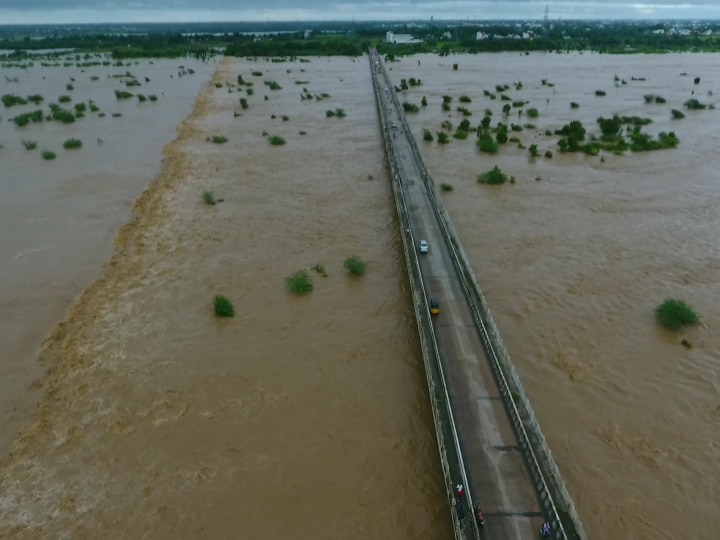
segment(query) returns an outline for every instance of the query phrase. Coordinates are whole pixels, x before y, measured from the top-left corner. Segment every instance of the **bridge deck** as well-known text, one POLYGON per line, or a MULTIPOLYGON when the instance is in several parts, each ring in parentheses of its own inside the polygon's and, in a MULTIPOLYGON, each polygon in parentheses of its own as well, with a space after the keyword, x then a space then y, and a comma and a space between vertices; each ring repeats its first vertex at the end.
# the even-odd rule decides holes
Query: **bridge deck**
POLYGON ((430 246, 429 253, 419 255, 422 277, 427 294, 440 301, 440 314, 433 322, 461 450, 464 458, 468 482, 474 501, 480 503, 487 523, 481 533, 486 538, 506 540, 537 537, 543 519, 535 488, 524 461, 510 420, 507 414, 475 325, 449 250, 446 245, 422 175, 423 168, 413 152, 410 140, 411 134, 405 131, 402 115, 393 96, 394 91, 382 68, 372 70, 380 89, 380 110, 392 132, 390 136, 390 149, 400 177, 395 180, 405 196, 414 240, 426 239, 430 246))

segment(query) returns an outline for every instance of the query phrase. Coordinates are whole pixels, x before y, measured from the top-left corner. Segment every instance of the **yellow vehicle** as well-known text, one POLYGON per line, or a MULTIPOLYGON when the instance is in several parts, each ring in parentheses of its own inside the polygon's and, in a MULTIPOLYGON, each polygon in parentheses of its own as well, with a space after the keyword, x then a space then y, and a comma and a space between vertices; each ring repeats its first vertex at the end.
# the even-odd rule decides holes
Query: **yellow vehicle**
POLYGON ((439 315, 440 311, 439 306, 439 302, 435 299, 431 298, 429 303, 430 307, 430 314, 433 315, 439 315))

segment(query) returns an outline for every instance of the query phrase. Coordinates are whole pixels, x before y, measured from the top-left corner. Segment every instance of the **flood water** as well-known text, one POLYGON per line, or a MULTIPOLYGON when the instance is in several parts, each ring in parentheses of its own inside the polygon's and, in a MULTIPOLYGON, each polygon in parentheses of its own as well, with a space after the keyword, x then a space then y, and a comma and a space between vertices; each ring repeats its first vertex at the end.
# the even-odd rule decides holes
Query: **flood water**
POLYGON ((160 169, 163 146, 175 137, 177 124, 191 112, 196 94, 208 81, 216 65, 214 60, 206 63, 189 60, 144 60, 120 66, 43 67, 39 60, 29 69, 0 68, 0 93, 22 96, 41 94, 45 100, 38 105, 2 107, 0 127, 0 231, 0 433, 0 448, 5 450, 38 396, 27 392, 29 384, 44 372, 35 357, 52 324, 62 319, 78 295, 99 275, 103 264, 113 252, 112 241, 119 227, 128 221, 132 204, 160 169), (19 128, 10 120, 17 115, 39 109, 49 114, 48 103, 56 103, 62 94, 73 99, 63 107, 73 110, 73 104, 93 100, 99 109, 72 123, 43 122, 19 128), (137 99, 116 100, 115 89, 158 96, 158 101, 139 103, 137 99), (71 137, 81 139, 83 148, 64 151, 63 142, 71 137), (141 86, 126 88, 127 78, 114 77, 129 72, 136 76, 141 86), (57 159, 46 162, 40 154, 45 149, 56 152, 57 159), (23 140, 37 141, 37 148, 27 151, 22 144, 23 140), (196 71, 192 75, 180 66, 196 71))
MULTIPOLYGON (((161 174, 134 204, 135 217, 115 237, 116 251, 99 279, 74 303, 68 294, 66 320, 54 326, 39 355, 48 371, 36 412, 26 419, 11 452, 0 464, 1 538, 179 538, 446 538, 452 534, 394 209, 381 142, 367 59, 314 59, 309 63, 273 63, 226 59, 198 97, 192 114, 180 125, 178 139, 165 148, 161 174), (286 276, 316 264, 324 265, 328 277, 314 274, 315 291, 302 298, 285 290, 286 276), (212 316, 212 297, 221 292, 235 304, 236 318, 219 321, 212 316), (369 264, 363 278, 349 278, 342 261, 356 253, 369 264), (254 96, 226 86, 240 75, 254 82, 254 96), (201 201, 204 190, 223 200, 212 207, 201 201), (346 118, 325 118, 326 109, 344 108, 346 118), (288 144, 272 147, 266 136, 281 135, 288 144), (300 101, 303 88, 326 99, 300 101), (224 145, 205 141, 214 134, 228 137, 224 145), (262 81, 277 81, 283 89, 271 90, 262 81), (240 96, 248 97, 249 109, 241 110, 240 96)), ((80 198, 98 182, 105 190, 115 182, 112 174, 69 181, 68 194, 80 198)), ((78 228, 99 211, 79 199, 74 214, 78 228)), ((56 286, 36 275, 33 293, 41 298, 56 286)), ((136 121, 132 135, 143 141, 153 124, 136 121)), ((119 166, 115 174, 144 169, 127 155, 127 168, 119 166)), ((30 235, 12 254, 54 242, 30 243, 30 235)), ((8 280, 6 294, 14 293, 24 282, 8 280)), ((133 197, 123 199, 125 213, 133 197)), ((111 146, 105 134, 102 151, 111 146)), ((14 305, 26 305, 19 294, 14 305)))
MULTIPOLYGON (((109 85, 105 98, 88 93, 109 116, 65 126, 46 124, 24 128, 59 157, 48 163, 18 144, 30 136, 3 120, 0 124, 1 195, 3 398, 13 388, 16 397, 3 402, 2 434, 22 423, 22 433, 0 465, 0 537, 229 538, 448 538, 451 534, 415 328, 366 59, 314 59, 309 63, 273 63, 226 59, 199 96, 176 141, 165 148, 162 172, 134 206, 135 217, 115 238, 116 251, 98 280, 74 303, 74 296, 92 282, 112 250, 111 240, 137 196, 159 169, 160 152, 189 102, 150 119, 155 104, 116 103, 109 85), (284 290, 285 276, 320 263, 329 277, 314 275, 315 291, 302 298, 284 290), (219 292, 233 300, 237 317, 222 322, 211 317, 211 299, 219 292), (355 252, 369 263, 362 279, 349 279, 341 262, 355 252), (223 85, 240 75, 254 82, 254 96, 223 85), (6 409, 40 398, 35 414, 6 413, 6 409), (59 146, 70 135, 85 140, 77 155, 59 146), (224 202, 208 207, 199 196, 208 189, 224 202), (27 390, 41 369, 50 371, 37 391, 27 390), (325 118, 326 109, 345 108, 346 118, 325 118), (330 98, 301 101, 302 88, 330 98), (270 146, 267 135, 282 135, 286 146, 270 146), (226 145, 205 142, 211 135, 226 135, 226 145), (52 327, 36 364, 32 356, 52 327), (273 79, 283 87, 274 91, 262 83, 273 79)), ((720 525, 720 451, 717 434, 720 423, 718 256, 720 187, 715 174, 716 110, 703 110, 673 122, 669 114, 691 96, 710 104, 720 88, 718 55, 605 56, 599 55, 493 55, 407 58, 391 65, 393 79, 417 77, 424 83, 400 98, 430 105, 408 118, 436 183, 449 182, 455 189, 442 195, 591 538, 714 538, 720 525), (438 131, 443 120, 460 123, 458 96, 468 95, 475 125, 489 107, 498 121, 504 101, 484 98, 482 90, 519 81, 505 93, 538 108, 540 117, 508 119, 537 126, 512 135, 556 155, 530 161, 527 150, 508 144, 494 157, 478 153, 472 137, 443 146, 421 141, 422 128, 438 131), (561 155, 545 132, 577 118, 597 134, 595 118, 615 113, 651 117, 648 133, 674 129, 681 142, 678 149, 620 156, 561 155), (683 297, 699 311, 703 324, 675 335, 658 328, 652 309, 667 296, 683 297), (499 187, 479 185, 474 177, 497 164, 518 181, 499 187), (645 105, 643 94, 662 95, 668 103, 645 105), (452 113, 441 112, 443 94, 454 96, 452 113), (614 87, 614 74, 628 83, 614 87)), ((64 78, 37 93, 65 93, 64 78)), ((182 84, 204 84, 199 72, 182 84)), ((163 82, 166 100, 177 80, 163 82)))
POLYGON ((716 154, 720 138, 716 110, 686 111, 686 119, 672 121, 670 112, 692 97, 709 105, 720 92, 720 56, 682 54, 611 56, 581 54, 500 54, 493 55, 407 58, 389 65, 397 87, 401 78, 419 77, 424 83, 400 98, 418 104, 425 95, 429 105, 408 118, 435 183, 452 183, 454 190, 441 195, 486 296, 553 452, 591 538, 716 538, 720 523, 720 334, 720 273, 720 191, 716 154), (596 118, 615 114, 652 118, 645 132, 675 131, 681 142, 678 149, 604 157, 558 153, 557 137, 544 134, 572 120, 581 120, 589 133, 599 134, 596 118), (530 159, 527 151, 510 142, 495 155, 481 154, 475 147, 475 136, 445 144, 422 142, 422 130, 441 131, 441 123, 448 119, 455 128, 464 117, 455 109, 462 94, 470 96, 471 123, 477 126, 486 107, 493 111, 493 125, 500 120, 537 126, 515 134, 527 146, 537 143, 541 154, 551 149, 555 157, 530 159), (701 325, 675 334, 661 329, 654 320, 653 309, 666 297, 682 297, 700 313, 701 325), (483 88, 495 93, 496 84, 510 84, 505 94, 538 109, 539 118, 502 117, 503 101, 483 96, 483 88), (517 179, 515 185, 489 186, 478 184, 475 177, 496 165, 517 179), (442 95, 454 96, 451 113, 441 111, 442 95), (645 104, 644 94, 661 95, 666 104, 645 104), (685 338, 694 346, 690 351, 679 344, 685 338), (605 97, 596 97, 595 90, 606 90, 605 97), (520 81, 524 87, 517 91, 512 83, 520 81))

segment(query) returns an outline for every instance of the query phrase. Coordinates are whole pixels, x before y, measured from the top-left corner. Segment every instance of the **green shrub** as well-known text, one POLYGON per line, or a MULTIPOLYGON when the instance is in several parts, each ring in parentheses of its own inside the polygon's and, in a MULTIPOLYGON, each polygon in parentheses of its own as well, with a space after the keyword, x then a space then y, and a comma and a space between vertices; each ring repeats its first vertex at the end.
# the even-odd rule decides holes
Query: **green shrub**
POLYGON ((579 108, 579 104, 576 102, 571 102, 570 105, 571 108, 575 109, 579 108))
POLYGON ((76 103, 74 106, 75 111, 79 113, 85 112, 87 108, 87 105, 83 102, 79 103, 76 103))
POLYGON ((227 142, 228 138, 223 135, 214 135, 206 139, 208 141, 217 144, 223 144, 227 142))
POLYGON ((551 159, 553 156, 553 155, 552 151, 548 150, 547 150, 544 155, 545 158, 551 159))
POLYGON ((282 118, 283 121, 289 121, 289 116, 285 115, 283 115, 282 118))
POLYGON ((344 266, 351 274, 356 275, 364 275, 366 268, 366 264, 358 255, 354 255, 344 260, 344 266))
POLYGON ((462 103, 471 103, 471 98, 466 95, 463 95, 459 97, 459 101, 462 103))
POLYGON ((441 183, 441 185, 440 186, 442 191, 448 192, 453 190, 453 186, 451 184, 447 183, 441 183))
POLYGON ((433 141, 434 138, 433 137, 432 132, 428 129, 423 129, 423 140, 426 141, 433 141))
POLYGON ((448 144, 450 141, 447 133, 443 132, 437 132, 437 139, 438 143, 443 144, 448 144))
POLYGON ((483 152, 490 153, 497 153, 499 148, 499 144, 493 138, 489 136, 484 136, 479 138, 476 144, 479 150, 483 152))
POLYGON ((606 96, 606 92, 602 90, 596 90, 595 93, 596 96, 606 96))
POLYGON ((678 330, 683 326, 695 324, 699 323, 699 318, 696 312, 686 303, 682 300, 676 299, 667 299, 655 309, 655 314, 656 318, 662 325, 671 330, 678 330))
POLYGON ((31 102, 36 105, 44 101, 44 97, 43 96, 38 94, 33 94, 35 95, 31 95, 27 96, 27 101, 31 102))
POLYGON ((671 112, 673 118, 676 119, 681 119, 685 118, 685 114, 680 111, 676 109, 672 109, 671 112))
POLYGON ((11 119, 15 124, 16 126, 21 127, 28 125, 31 121, 36 123, 43 121, 43 114, 42 110, 37 110, 35 111, 21 114, 11 119))
POLYGON ((537 157, 539 154, 539 152, 537 144, 531 144, 529 148, 529 153, 531 157, 537 157))
POLYGON ((477 177, 478 182, 491 185, 499 185, 505 183, 508 179, 505 173, 502 172, 497 165, 493 169, 481 174, 477 177))
POLYGON ((463 116, 471 116, 472 114, 472 112, 468 109, 464 107, 459 107, 458 106, 457 111, 462 113, 463 116))
POLYGON ((264 81, 264 84, 270 88, 270 90, 281 90, 282 88, 277 82, 273 81, 264 81))
POLYGON ((58 102, 61 103, 68 103, 72 101, 71 97, 66 95, 62 95, 58 98, 58 102))
POLYGON ((152 94, 148 96, 148 97, 151 102, 154 102, 158 100, 157 96, 153 94, 152 94))
POLYGON ((246 109, 249 107, 248 102, 246 98, 240 98, 240 100, 239 101, 242 108, 242 109, 246 109))
POLYGON ((56 158, 56 154, 52 151, 48 150, 43 150, 42 154, 42 158, 45 160, 53 160, 56 158))
POLYGON ((328 275, 325 268, 322 264, 318 263, 311 267, 311 270, 315 271, 315 272, 324 277, 328 277, 328 275))
POLYGON ((22 143, 26 150, 31 150, 36 148, 37 146, 37 141, 31 140, 23 140, 22 143))
POLYGON ((9 107, 17 105, 23 105, 27 104, 27 100, 18 96, 10 94, 4 94, 0 99, 5 107, 9 107))
POLYGON ((68 83, 67 85, 66 83, 66 90, 69 91, 73 91, 74 89, 73 85, 68 83))
POLYGON ((419 107, 415 104, 407 102, 403 102, 402 105, 404 111, 407 112, 417 112, 419 111, 419 107))
POLYGON ((213 193, 210 191, 204 191, 202 194, 202 199, 205 204, 210 205, 214 205, 216 204, 216 200, 213 193))
POLYGON ((141 102, 145 102, 147 99, 145 95, 143 94, 137 94, 138 101, 141 102))
POLYGON ((119 100, 124 99, 128 99, 134 96, 133 95, 133 94, 129 92, 121 90, 115 90, 114 92, 117 99, 119 100))
POLYGON ((535 108, 531 108, 526 111, 527 116, 531 118, 537 118, 539 115, 539 113, 537 109, 535 108))
POLYGON ((285 139, 281 137, 276 135, 271 135, 268 139, 271 145, 275 145, 277 146, 281 145, 285 145, 286 143, 285 139))
POLYGON ((701 103, 697 99, 693 98, 688 100, 684 103, 685 107, 692 110, 701 110, 706 108, 706 105, 701 103))
POLYGON ((451 108, 449 103, 445 102, 443 102, 442 105, 442 110, 448 112, 446 111, 450 111, 451 108))
POLYGON ((254 76, 259 77, 263 75, 264 74, 260 71, 253 71, 251 74, 254 76))
POLYGON ((68 149, 77 149, 81 147, 82 145, 82 141, 78 139, 74 138, 73 138, 66 140, 63 144, 63 148, 68 149))
POLYGON ((311 277, 306 270, 299 270, 287 277, 285 281, 287 289, 293 293, 301 295, 309 293, 313 290, 313 285, 311 277))
POLYGON ((426 107, 428 104, 427 99, 424 95, 421 100, 421 106, 426 107))
POLYGON ((214 312, 216 317, 225 318, 232 318, 235 314, 233 305, 231 301, 223 295, 219 294, 216 294, 213 299, 213 306, 214 312))

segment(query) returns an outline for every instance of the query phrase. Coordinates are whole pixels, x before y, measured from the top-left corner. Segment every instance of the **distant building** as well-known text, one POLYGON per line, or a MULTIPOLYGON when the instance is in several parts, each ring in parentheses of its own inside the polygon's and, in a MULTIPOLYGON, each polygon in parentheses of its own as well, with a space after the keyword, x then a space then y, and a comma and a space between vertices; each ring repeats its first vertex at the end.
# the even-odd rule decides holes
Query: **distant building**
POLYGON ((404 44, 421 43, 424 41, 421 39, 415 39, 412 35, 408 34, 395 34, 389 30, 386 34, 386 43, 399 44, 404 44))

